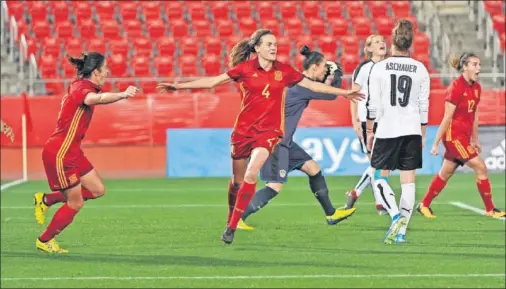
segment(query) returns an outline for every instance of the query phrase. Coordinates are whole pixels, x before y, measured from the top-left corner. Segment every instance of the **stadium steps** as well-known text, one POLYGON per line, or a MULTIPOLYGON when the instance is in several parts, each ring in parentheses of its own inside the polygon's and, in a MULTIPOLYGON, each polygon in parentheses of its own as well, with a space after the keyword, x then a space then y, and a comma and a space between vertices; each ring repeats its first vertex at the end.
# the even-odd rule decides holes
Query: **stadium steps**
POLYGON ((18 84, 19 80, 18 73, 17 64, 10 61, 7 50, 7 45, 1 46, 1 73, 0 77, 2 78, 0 89, 0 94, 15 94, 19 93, 19 88, 18 84))

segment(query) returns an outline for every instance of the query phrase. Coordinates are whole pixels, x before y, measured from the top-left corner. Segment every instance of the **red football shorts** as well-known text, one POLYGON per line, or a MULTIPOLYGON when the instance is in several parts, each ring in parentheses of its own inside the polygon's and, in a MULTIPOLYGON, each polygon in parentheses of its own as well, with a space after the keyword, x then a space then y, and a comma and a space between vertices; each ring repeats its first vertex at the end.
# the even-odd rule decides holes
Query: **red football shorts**
POLYGON ((57 152, 52 152, 54 151, 44 149, 42 156, 44 166, 49 186, 52 191, 58 191, 68 189, 80 184, 80 177, 86 174, 92 170, 93 166, 85 156, 82 151, 79 153, 74 155, 69 153, 66 154, 65 158, 61 158, 57 157, 57 152))
POLYGON ((253 149, 260 147, 266 148, 271 154, 276 146, 281 140, 281 138, 278 132, 263 132, 253 137, 249 137, 233 133, 231 139, 231 155, 232 159, 244 159, 249 158, 253 149))
POLYGON ((443 143, 445 150, 444 158, 448 160, 456 163, 460 165, 464 165, 467 161, 479 155, 478 154, 475 149, 470 143, 469 139, 455 139, 451 141, 443 141, 443 143))

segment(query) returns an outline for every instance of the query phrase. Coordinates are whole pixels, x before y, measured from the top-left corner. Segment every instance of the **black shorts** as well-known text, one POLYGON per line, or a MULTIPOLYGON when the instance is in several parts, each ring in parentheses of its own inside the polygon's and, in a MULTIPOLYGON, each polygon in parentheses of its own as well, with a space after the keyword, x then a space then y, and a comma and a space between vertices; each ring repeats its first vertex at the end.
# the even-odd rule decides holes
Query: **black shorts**
MULTIPOLYGON (((362 134, 363 138, 361 141, 362 146, 362 150, 364 154, 367 154, 372 153, 368 150, 367 145, 367 137, 366 126, 367 128, 366 122, 362 122, 361 124, 362 128, 362 134)), ((377 128, 377 124, 375 121, 373 128, 373 132, 375 133, 377 128)))
POLYGON ((371 160, 371 166, 376 169, 386 170, 390 170, 392 171, 397 169, 403 171, 413 170, 422 168, 422 137, 419 135, 409 135, 395 138, 383 139, 377 138, 374 142, 371 160))
POLYGON ((289 148, 282 144, 278 145, 263 166, 260 172, 260 177, 264 182, 281 183, 287 182, 288 173, 293 170, 301 168, 306 161, 312 160, 312 157, 303 150, 299 145, 293 142, 289 148))

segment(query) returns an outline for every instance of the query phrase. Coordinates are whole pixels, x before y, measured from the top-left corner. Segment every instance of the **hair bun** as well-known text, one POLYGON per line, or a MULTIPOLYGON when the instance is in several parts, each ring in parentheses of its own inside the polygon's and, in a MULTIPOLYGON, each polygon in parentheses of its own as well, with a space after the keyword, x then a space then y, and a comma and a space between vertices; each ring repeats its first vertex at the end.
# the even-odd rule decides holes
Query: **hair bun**
POLYGON ((311 51, 311 49, 306 45, 305 45, 301 48, 300 53, 301 54, 304 56, 306 56, 306 57, 310 55, 311 51))

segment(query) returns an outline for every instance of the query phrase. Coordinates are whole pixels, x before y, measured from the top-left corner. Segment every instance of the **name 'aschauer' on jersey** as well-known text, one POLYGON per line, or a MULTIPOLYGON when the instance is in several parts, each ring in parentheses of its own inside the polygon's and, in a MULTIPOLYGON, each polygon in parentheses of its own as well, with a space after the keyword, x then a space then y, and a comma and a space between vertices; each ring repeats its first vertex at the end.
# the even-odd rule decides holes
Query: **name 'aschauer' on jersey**
POLYGON ((367 101, 367 119, 372 120, 377 120, 378 126, 375 136, 377 138, 396 138, 401 136, 414 135, 421 135, 421 125, 426 125, 428 121, 428 113, 430 86, 429 74, 425 66, 420 62, 407 56, 393 56, 377 63, 372 67, 369 79, 369 93, 367 101))

